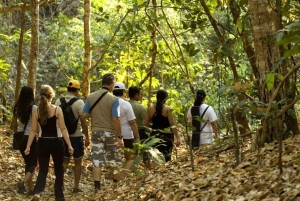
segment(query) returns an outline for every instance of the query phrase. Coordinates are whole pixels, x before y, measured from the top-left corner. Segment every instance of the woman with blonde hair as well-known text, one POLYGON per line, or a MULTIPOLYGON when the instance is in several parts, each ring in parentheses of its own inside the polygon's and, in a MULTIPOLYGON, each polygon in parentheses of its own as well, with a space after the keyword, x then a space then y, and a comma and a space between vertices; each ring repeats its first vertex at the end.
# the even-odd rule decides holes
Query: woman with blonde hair
POLYGON ((33 111, 32 116, 32 125, 25 152, 26 155, 35 150, 30 150, 31 145, 39 126, 41 130, 37 144, 37 156, 39 163, 39 172, 35 186, 33 191, 34 195, 32 201, 40 200, 40 195, 44 190, 46 183, 46 179, 48 172, 50 157, 51 154, 54 163, 55 181, 54 187, 55 201, 65 201, 63 190, 64 168, 63 170, 64 152, 64 143, 62 137, 66 141, 70 155, 72 155, 74 150, 71 145, 68 132, 65 125, 62 111, 60 107, 50 104, 55 94, 51 86, 47 85, 42 85, 40 92, 40 99, 39 103, 38 108, 33 111))

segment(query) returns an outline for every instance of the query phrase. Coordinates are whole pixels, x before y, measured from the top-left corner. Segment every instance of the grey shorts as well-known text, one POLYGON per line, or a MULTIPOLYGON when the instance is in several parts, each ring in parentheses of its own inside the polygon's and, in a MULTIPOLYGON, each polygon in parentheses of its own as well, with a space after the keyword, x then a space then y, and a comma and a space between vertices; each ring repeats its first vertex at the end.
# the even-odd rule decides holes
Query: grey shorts
POLYGON ((124 155, 121 151, 121 149, 117 147, 117 138, 115 134, 111 132, 105 131, 94 131, 92 132, 91 143, 92 147, 91 152, 91 160, 93 164, 93 167, 105 167, 106 165, 106 160, 107 158, 107 163, 110 163, 107 165, 119 165, 122 163, 122 159, 124 155))

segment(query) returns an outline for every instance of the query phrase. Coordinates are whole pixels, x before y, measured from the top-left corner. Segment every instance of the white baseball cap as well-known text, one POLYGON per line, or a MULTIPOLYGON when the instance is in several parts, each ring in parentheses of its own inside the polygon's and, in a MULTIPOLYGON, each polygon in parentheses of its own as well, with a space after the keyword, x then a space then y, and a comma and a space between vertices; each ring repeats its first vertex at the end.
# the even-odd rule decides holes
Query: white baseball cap
POLYGON ((120 89, 125 90, 126 90, 125 84, 120 82, 116 82, 114 86, 114 90, 120 89))

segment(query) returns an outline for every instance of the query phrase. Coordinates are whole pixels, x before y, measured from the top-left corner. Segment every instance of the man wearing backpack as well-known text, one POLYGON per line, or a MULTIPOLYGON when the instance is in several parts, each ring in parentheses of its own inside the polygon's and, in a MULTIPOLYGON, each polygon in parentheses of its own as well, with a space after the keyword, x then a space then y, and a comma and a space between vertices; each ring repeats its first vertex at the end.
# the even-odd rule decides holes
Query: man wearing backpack
MULTIPOLYGON (((68 92, 65 97, 56 100, 55 105, 60 106, 62 109, 64 116, 65 124, 67 128, 72 146, 74 149, 73 157, 75 166, 74 169, 74 175, 75 179, 74 184, 73 193, 83 192, 79 187, 79 181, 81 176, 82 170, 82 158, 84 154, 84 146, 87 147, 90 143, 88 132, 88 126, 85 118, 80 117, 84 106, 84 102, 80 99, 76 98, 78 95, 80 88, 80 84, 77 80, 72 80, 68 82, 67 90, 68 92), (83 140, 83 133, 85 137, 85 140, 83 140), (82 127, 82 132, 81 130, 82 127)), ((65 149, 64 165, 64 169, 67 168, 70 161, 70 155, 67 149, 65 149)))
POLYGON ((111 169, 110 176, 114 181, 118 181, 120 178, 120 174, 114 172, 118 172, 118 165, 122 165, 122 159, 124 156, 121 151, 121 149, 124 145, 123 139, 121 131, 120 116, 120 109, 118 97, 117 97, 110 93, 114 88, 115 81, 115 77, 112 73, 108 73, 102 76, 102 84, 101 88, 88 96, 85 103, 82 116, 86 118, 91 117, 91 125, 92 129, 91 142, 92 147, 91 152, 91 160, 93 164, 93 176, 95 191, 96 194, 100 189, 101 172, 101 168, 106 167, 108 163, 114 166, 111 169))

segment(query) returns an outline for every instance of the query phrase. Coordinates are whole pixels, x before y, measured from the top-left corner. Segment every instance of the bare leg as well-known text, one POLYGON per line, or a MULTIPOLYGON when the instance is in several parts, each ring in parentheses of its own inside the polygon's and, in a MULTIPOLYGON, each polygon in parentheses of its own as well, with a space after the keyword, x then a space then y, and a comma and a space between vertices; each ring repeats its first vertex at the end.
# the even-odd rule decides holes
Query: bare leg
POLYGON ((70 160, 70 158, 65 157, 64 160, 63 165, 64 169, 64 173, 65 172, 69 164, 70 160))
POLYGON ((32 176, 34 175, 30 172, 26 172, 23 182, 27 184, 29 189, 29 190, 33 190, 34 186, 32 180, 32 176))
POLYGON ((75 166, 74 169, 74 178, 75 176, 74 188, 78 189, 79 187, 79 182, 81 177, 82 171, 82 158, 78 159, 74 159, 75 166))
POLYGON ((99 167, 93 167, 93 180, 96 181, 100 181, 101 179, 101 168, 99 167))
POLYGON ((126 161, 125 164, 123 168, 130 171, 128 171, 128 172, 132 171, 133 167, 133 163, 136 156, 136 155, 131 152, 125 151, 124 152, 125 157, 126 161))

